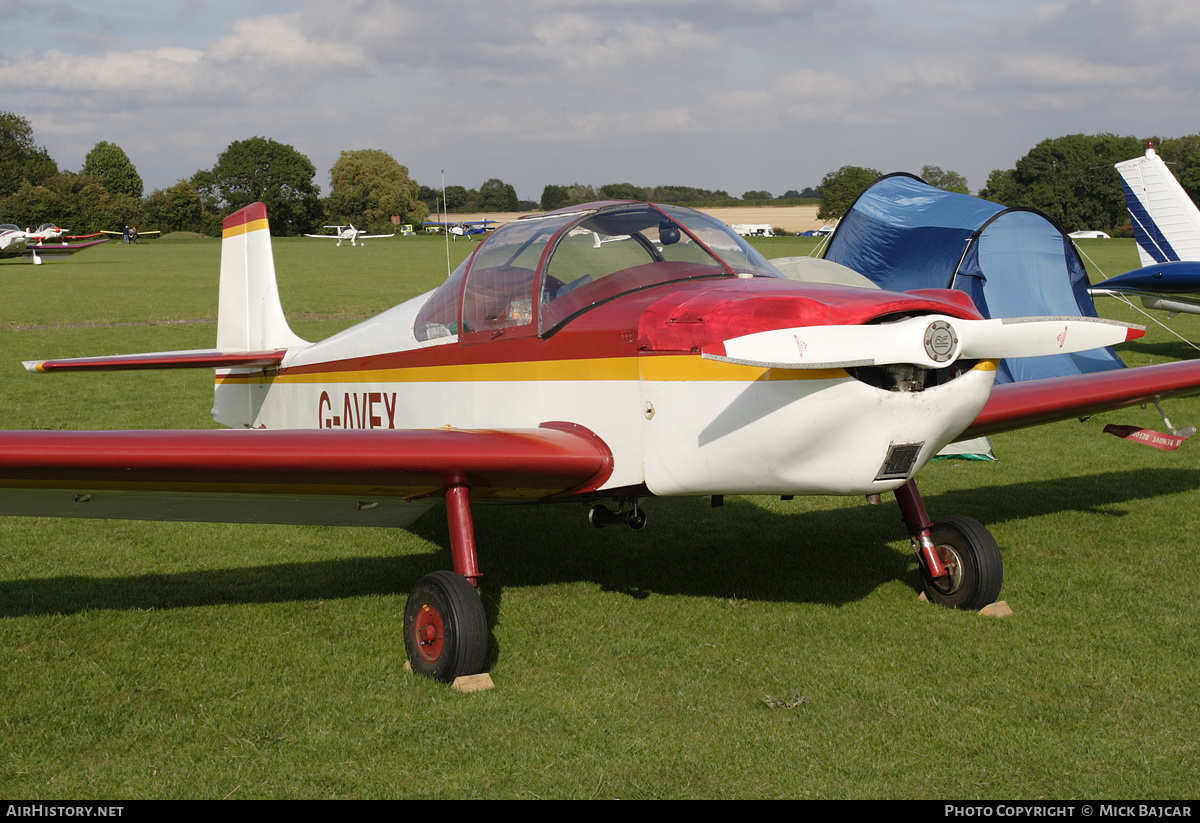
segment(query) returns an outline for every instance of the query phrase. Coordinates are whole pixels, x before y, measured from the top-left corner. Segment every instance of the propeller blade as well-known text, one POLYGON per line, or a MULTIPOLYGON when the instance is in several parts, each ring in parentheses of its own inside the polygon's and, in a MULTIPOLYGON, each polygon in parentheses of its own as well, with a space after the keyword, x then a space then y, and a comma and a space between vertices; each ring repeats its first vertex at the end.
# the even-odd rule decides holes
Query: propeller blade
POLYGON ((788 328, 744 335, 701 350, 704 358, 767 368, 805 369, 836 368, 909 363, 929 368, 945 368, 961 357, 972 359, 1014 358, 1069 353, 1118 344, 1143 336, 1146 328, 1100 318, 1080 317, 1031 317, 976 320, 965 320, 942 315, 926 315, 883 324, 849 326, 835 325, 788 328))
POLYGON ((1015 358, 1074 352, 1114 345, 1142 337, 1146 328, 1099 318, 1073 317, 1023 317, 974 321, 969 335, 963 342, 960 356, 972 359, 995 358, 1015 358))

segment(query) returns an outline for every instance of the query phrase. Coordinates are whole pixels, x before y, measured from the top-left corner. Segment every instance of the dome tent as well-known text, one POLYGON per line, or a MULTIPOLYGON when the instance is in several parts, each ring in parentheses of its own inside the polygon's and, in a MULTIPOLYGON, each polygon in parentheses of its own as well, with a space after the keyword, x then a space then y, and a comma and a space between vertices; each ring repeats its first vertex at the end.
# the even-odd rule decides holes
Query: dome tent
MULTIPOLYGON (((1085 268, 1069 238, 1040 211, 1007 207, 977 198, 938 189, 909 174, 899 173, 880 178, 858 197, 831 237, 824 258, 855 270, 886 290, 905 291, 928 288, 952 288, 968 293, 985 318, 1032 316, 1098 316, 1089 294, 1085 268)), ((1032 358, 1013 358, 1002 361, 996 379, 1000 384, 1124 368, 1124 364, 1110 347, 1076 353, 1032 358)))

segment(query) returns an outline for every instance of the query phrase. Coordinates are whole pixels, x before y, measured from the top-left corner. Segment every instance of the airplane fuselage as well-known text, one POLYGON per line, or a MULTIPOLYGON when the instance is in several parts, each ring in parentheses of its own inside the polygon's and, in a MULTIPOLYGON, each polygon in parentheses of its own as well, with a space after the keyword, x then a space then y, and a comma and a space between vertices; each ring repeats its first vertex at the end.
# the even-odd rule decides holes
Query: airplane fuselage
POLYGON ((841 369, 766 369, 704 359, 702 347, 738 334, 795 326, 805 317, 815 324, 853 322, 911 312, 950 312, 963 317, 977 316, 959 299, 822 286, 765 278, 731 278, 663 284, 622 296, 584 312, 548 337, 502 329, 493 336, 463 335, 419 341, 413 333, 415 320, 431 295, 422 295, 356 327, 287 356, 278 372, 219 373, 215 419, 230 426, 275 429, 335 429, 518 428, 565 420, 589 428, 613 451, 615 467, 602 490, 639 489, 663 496, 738 493, 823 494, 876 493, 896 488, 972 422, 988 398, 995 370, 990 360, 963 369, 952 381, 919 389, 880 388, 841 369), (222 402, 221 385, 248 387, 251 401, 222 402))
POLYGON ((17 256, 23 253, 28 244, 29 239, 27 234, 14 225, 6 224, 0 227, 0 254, 7 256, 17 256))

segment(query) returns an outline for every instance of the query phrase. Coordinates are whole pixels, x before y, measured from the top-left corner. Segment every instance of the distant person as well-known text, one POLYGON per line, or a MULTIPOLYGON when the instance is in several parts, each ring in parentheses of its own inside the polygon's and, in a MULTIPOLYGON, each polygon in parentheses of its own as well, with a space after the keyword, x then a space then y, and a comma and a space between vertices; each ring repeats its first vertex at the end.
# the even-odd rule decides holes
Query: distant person
POLYGON ((128 226, 124 226, 122 235, 124 244, 130 244, 130 230, 128 226))

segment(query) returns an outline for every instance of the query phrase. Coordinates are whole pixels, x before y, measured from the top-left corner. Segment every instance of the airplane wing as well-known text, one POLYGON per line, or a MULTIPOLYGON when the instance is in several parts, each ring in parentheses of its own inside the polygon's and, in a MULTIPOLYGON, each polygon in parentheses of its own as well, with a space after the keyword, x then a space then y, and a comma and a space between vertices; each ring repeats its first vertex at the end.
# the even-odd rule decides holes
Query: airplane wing
POLYGON ((55 258, 69 256, 77 252, 108 242, 106 238, 82 243, 69 244, 52 241, 44 245, 40 244, 31 244, 24 249, 22 255, 27 258, 55 258))
POLYGON ((1095 413, 1149 403, 1168 398, 1200 394, 1200 360, 1189 360, 1088 374, 1007 384, 993 387, 988 401, 974 422, 958 439, 963 440, 1073 418, 1085 417, 1095 413))
POLYGON ((406 526, 429 506, 425 498, 437 497, 453 486, 469 485, 473 499, 532 500, 589 491, 601 485, 612 471, 612 453, 591 431, 570 424, 546 423, 539 428, 479 430, 273 430, 0 431, 0 514, 134 519, 379 526, 406 526))

